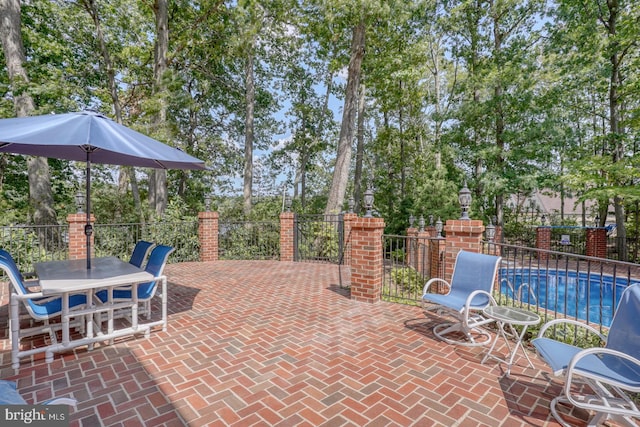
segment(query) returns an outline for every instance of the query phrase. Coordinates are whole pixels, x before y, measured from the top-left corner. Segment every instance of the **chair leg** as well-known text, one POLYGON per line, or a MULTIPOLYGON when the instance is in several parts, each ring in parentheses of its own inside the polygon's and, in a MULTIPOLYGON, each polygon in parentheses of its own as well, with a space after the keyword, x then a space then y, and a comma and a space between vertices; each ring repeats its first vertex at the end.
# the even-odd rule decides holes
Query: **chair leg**
POLYGON ((434 335, 444 342, 451 344, 473 347, 486 345, 490 343, 492 338, 490 334, 486 331, 484 331, 478 328, 465 329, 461 323, 443 323, 435 326, 433 329, 434 335), (448 338, 445 336, 452 333, 460 333, 465 336, 465 340, 457 340, 448 338))

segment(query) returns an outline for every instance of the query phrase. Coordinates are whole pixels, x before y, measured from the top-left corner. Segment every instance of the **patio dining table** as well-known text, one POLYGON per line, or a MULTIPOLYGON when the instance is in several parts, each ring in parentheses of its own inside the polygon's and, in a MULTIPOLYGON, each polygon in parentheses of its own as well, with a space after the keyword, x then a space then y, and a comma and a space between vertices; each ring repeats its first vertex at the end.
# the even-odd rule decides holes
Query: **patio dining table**
MULTIPOLYGON (((150 325, 138 325, 138 313, 137 284, 155 280, 153 275, 116 257, 103 257, 92 259, 91 269, 87 269, 86 259, 41 262, 34 265, 43 296, 62 296, 61 324, 62 328, 62 341, 50 344, 45 352, 45 362, 52 362, 54 352, 62 352, 79 346, 88 345, 90 349, 95 342, 109 341, 119 337, 149 331, 150 325), (131 309, 131 321, 129 326, 113 329, 114 311, 119 309, 131 309), (87 292, 87 306, 81 310, 69 310, 68 298, 71 293, 87 292), (115 303, 111 297, 113 289, 125 285, 132 285, 132 300, 115 303), (70 328, 71 317, 84 317, 85 334, 80 338, 71 339, 70 328), (109 297, 105 304, 93 298, 94 292, 101 289, 107 289, 109 297), (105 311, 108 315, 108 327, 105 334, 101 329, 102 315, 105 311), (97 330, 94 335, 94 324, 97 330)), ((12 346, 14 369, 18 363, 19 352, 18 343, 14 342, 12 346)), ((16 314, 18 301, 14 300, 11 305, 16 304, 16 314)), ((19 337, 15 332, 14 337, 19 337)), ((12 323, 18 325, 17 321, 12 323)))

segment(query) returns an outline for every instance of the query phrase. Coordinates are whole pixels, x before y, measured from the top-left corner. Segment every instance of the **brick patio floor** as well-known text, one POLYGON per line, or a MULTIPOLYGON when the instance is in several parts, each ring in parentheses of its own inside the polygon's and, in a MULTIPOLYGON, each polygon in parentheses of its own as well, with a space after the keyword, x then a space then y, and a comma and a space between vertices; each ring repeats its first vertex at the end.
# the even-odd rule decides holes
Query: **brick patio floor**
POLYGON ((509 378, 502 376, 504 367, 492 361, 480 364, 485 349, 449 345, 434 338, 430 328, 441 320, 434 315, 426 316, 420 308, 390 303, 368 304, 349 300, 348 291, 339 288, 338 267, 329 265, 263 261, 222 261, 168 265, 165 271, 169 280, 169 331, 154 330, 149 338, 139 337, 97 347, 90 352, 83 348, 55 356, 53 363, 24 359, 18 374, 11 368, 7 326, 6 286, 0 304, 0 378, 17 380, 20 393, 31 403, 58 396, 73 396, 80 404, 71 413, 71 426, 365 426, 556 426, 548 410, 549 400, 560 392, 559 382, 550 383, 542 363, 532 354, 536 369, 526 368, 526 360, 520 356, 509 378))

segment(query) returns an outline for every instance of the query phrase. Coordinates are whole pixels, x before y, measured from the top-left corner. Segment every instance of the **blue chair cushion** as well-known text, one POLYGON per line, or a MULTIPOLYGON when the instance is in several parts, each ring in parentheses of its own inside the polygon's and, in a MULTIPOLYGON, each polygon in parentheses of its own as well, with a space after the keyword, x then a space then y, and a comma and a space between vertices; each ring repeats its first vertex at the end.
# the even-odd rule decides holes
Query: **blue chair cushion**
POLYGON ((17 391, 16 383, 12 381, 0 380, 0 405, 26 405, 27 403, 21 396, 17 391))
MULTIPOLYGON (((29 300, 29 305, 36 315, 40 316, 45 317, 49 316, 53 314, 60 313, 62 309, 62 298, 57 298, 42 304, 29 300)), ((86 296, 82 294, 74 294, 69 297, 69 309, 73 308, 77 306, 86 304, 86 296)))

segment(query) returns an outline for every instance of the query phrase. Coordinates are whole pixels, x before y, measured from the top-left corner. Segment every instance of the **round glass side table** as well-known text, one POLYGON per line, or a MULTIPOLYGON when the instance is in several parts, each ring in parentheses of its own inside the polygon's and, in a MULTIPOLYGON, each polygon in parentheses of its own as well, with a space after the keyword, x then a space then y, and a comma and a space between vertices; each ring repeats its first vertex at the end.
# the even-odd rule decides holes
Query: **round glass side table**
POLYGON ((522 343, 524 337, 528 326, 537 325, 540 321, 540 316, 535 313, 514 307, 513 306, 487 306, 482 312, 488 318, 496 320, 498 327, 498 335, 503 338, 509 351, 508 359, 503 359, 496 355, 492 354, 498 340, 497 335, 488 352, 484 357, 481 363, 484 363, 487 359, 492 358, 508 365, 506 373, 508 377, 519 347, 523 353, 529 364, 532 368, 534 367, 522 343), (509 334, 516 337, 516 342, 514 347, 512 348, 509 342, 505 328, 507 329, 509 334), (518 334, 514 326, 522 326, 522 331, 518 334))

